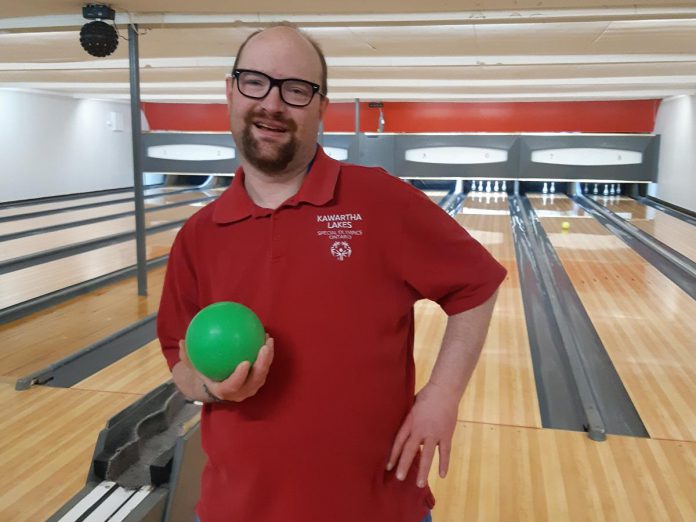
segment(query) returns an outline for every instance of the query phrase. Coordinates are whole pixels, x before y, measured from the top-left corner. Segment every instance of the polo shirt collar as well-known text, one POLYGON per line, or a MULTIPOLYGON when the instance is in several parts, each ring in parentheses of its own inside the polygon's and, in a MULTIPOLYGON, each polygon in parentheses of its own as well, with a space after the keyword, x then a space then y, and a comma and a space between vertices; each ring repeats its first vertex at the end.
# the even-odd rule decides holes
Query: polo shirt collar
MULTIPOLYGON (((317 151, 298 193, 283 203, 280 207, 297 206, 304 202, 317 206, 322 206, 333 200, 341 163, 325 154, 321 146, 317 145, 317 151)), ((274 211, 259 207, 251 200, 244 186, 245 175, 241 165, 235 173, 235 177, 231 185, 220 197, 213 214, 213 222, 220 224, 237 222, 250 217, 261 217, 269 215, 274 211)))

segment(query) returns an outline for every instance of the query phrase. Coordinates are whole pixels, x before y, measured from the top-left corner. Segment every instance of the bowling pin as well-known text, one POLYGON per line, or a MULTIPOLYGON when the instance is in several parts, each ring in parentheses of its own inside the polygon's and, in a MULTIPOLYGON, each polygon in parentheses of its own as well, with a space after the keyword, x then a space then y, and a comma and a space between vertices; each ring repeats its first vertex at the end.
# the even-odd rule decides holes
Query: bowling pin
POLYGON ((615 192, 614 184, 611 184, 610 187, 610 192, 609 190, 610 195, 614 196, 615 192))
POLYGON ((593 194, 596 195, 598 194, 598 184, 594 184, 593 194))
POLYGON ((545 194, 549 193, 548 192, 548 189, 546 181, 543 185, 542 193, 545 194))
POLYGON ((616 189, 616 194, 619 195, 621 194, 621 188, 620 184, 617 184, 616 189))
POLYGON ((608 190, 608 186, 606 183, 604 186, 603 194, 604 196, 608 196, 609 192, 608 190))
POLYGON ((587 194, 589 193, 589 188, 587 183, 586 182, 584 189, 584 193, 587 194))
POLYGON ((506 181, 504 180, 503 179, 502 184, 501 191, 506 192, 506 181))
POLYGON ((555 192, 555 182, 551 182, 550 191, 550 193, 554 194, 555 192))
POLYGON ((494 183, 494 189, 493 187, 494 192, 498 192, 499 190, 499 183, 497 179, 494 183))
POLYGON ((479 192, 483 191, 483 184, 482 180, 479 180, 478 189, 479 192))
POLYGON ((491 185, 490 181, 487 181, 486 184, 486 192, 489 193, 491 192, 491 185))

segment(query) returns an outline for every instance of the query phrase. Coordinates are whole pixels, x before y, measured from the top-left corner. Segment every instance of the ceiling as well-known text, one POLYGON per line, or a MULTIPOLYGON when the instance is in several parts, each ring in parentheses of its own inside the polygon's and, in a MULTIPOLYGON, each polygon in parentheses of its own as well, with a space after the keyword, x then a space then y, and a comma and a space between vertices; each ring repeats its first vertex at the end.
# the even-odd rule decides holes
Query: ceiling
POLYGON ((604 0, 441 0, 324 1, 318 14, 316 1, 235 3, 221 0, 125 0, 110 5, 117 11, 116 23, 122 38, 114 55, 99 59, 88 56, 79 45, 82 3, 68 0, 0 1, 0 88, 50 92, 65 96, 128 100, 129 94, 127 23, 138 23, 142 97, 143 101, 224 102, 224 78, 232 66, 236 49, 250 32, 271 21, 290 20, 304 28, 324 49, 329 67, 329 95, 332 100, 419 100, 516 101, 661 98, 696 93, 696 1, 604 0))

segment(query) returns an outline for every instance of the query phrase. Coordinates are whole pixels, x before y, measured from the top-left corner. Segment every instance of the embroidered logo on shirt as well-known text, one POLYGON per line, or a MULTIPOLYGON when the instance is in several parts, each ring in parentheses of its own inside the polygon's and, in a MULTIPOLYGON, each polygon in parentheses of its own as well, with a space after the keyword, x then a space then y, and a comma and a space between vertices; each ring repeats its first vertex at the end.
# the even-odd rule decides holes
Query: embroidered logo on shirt
POLYGON ((317 222, 323 223, 327 223, 327 229, 353 229, 353 222, 364 220, 363 219, 360 213, 348 213, 346 214, 329 214, 317 215, 317 222))
POLYGON ((318 236, 327 238, 335 243, 331 246, 332 250, 337 242, 343 242, 348 241, 363 235, 363 230, 359 228, 364 219, 361 213, 357 212, 347 212, 339 214, 320 214, 316 215, 316 221, 319 226, 317 233, 318 236))
POLYGON ((350 246, 347 242, 343 241, 337 241, 332 244, 331 249, 331 254, 335 257, 340 261, 342 261, 351 256, 352 250, 350 246))

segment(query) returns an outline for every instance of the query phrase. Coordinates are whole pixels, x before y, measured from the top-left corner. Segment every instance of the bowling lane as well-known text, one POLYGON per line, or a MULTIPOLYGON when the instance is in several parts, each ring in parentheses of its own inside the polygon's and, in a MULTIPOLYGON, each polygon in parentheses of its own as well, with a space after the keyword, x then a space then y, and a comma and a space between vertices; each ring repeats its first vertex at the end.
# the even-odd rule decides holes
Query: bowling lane
POLYGON ((637 227, 683 255, 696 262, 696 227, 688 223, 652 207, 647 206, 631 198, 625 197, 614 197, 592 196, 596 201, 630 222, 637 227))
MULTIPOLYGON (((0 275, 0 310, 110 273, 133 266, 137 263, 135 239, 48 262, 35 265, 0 275)), ((146 259, 150 260, 168 254, 179 228, 175 228, 147 236, 146 245, 146 259)))
POLYGON ((71 388, 77 389, 121 393, 135 393, 143 395, 172 378, 171 374, 162 354, 159 341, 155 340, 75 385, 71 388))
POLYGON ((3 413, 0 422, 0 520, 17 522, 45 520, 84 487, 98 434, 104 427, 107 420, 139 398, 138 394, 126 393, 106 393, 66 389, 35 387, 27 391, 17 392, 9 384, 0 384, 0 409, 3 413))
POLYGON ((448 191, 444 190, 425 190, 424 192, 434 203, 439 204, 443 197, 449 193, 448 191))
MULTIPOLYGON (((0 235, 19 233, 50 226, 65 224, 127 212, 134 212, 136 203, 132 202, 116 203, 97 207, 67 211, 55 214, 5 222, 0 222, 0 235)), ((188 201, 205 197, 214 197, 219 195, 222 189, 213 189, 211 190, 177 193, 144 200, 145 209, 156 209, 163 205, 188 201)))
MULTIPOLYGON (((135 231, 135 216, 127 216, 106 221, 59 230, 20 238, 0 243, 2 247, 0 254, 0 262, 61 247, 72 245, 109 236, 115 234, 131 232, 135 231)), ((191 204, 149 212, 145 214, 146 228, 188 218, 201 208, 206 203, 193 203, 191 204)))
POLYGON ((696 441, 696 359, 692 356, 696 334, 696 302, 640 256, 565 196, 557 195, 553 198, 529 197, 550 240, 553 245, 637 410, 652 438, 696 441), (562 220, 570 222, 570 229, 564 232, 561 227, 562 220))
MULTIPOLYGON (((484 245, 508 270, 508 274, 500 289, 491 325, 481 357, 464 395, 459 412, 460 420, 520 426, 541 427, 541 422, 516 261, 507 198, 503 193, 495 195, 471 192, 467 197, 462 210, 457 219, 471 235, 484 245)), ((446 315, 434 302, 422 301, 416 304, 416 325, 415 352, 418 387, 423 386, 432 371, 446 325, 446 315)))
POLYGON ((438 477, 436 464, 431 470, 429 483, 437 500, 433 513, 433 520, 447 522, 473 521, 530 522, 641 521, 645 522, 696 521, 696 443, 654 440, 644 438, 609 436, 605 442, 598 443, 590 440, 584 433, 560 430, 538 429, 459 422, 453 440, 450 470, 445 480, 438 477))
MULTIPOLYGON (((28 213, 37 212, 67 208, 79 205, 94 204, 102 202, 134 197, 134 192, 131 190, 117 193, 98 196, 87 196, 80 198, 59 201, 29 204, 0 209, 0 218, 15 216, 28 213)), ((156 187, 143 190, 145 195, 156 194, 166 194, 173 191, 177 191, 186 188, 182 186, 174 186, 170 187, 156 187)))
POLYGON ((10 382, 44 368, 144 318, 158 310, 165 271, 163 266, 148 270, 148 297, 138 297, 136 277, 132 277, 103 287, 18 320, 0 326, 0 382, 10 382))

